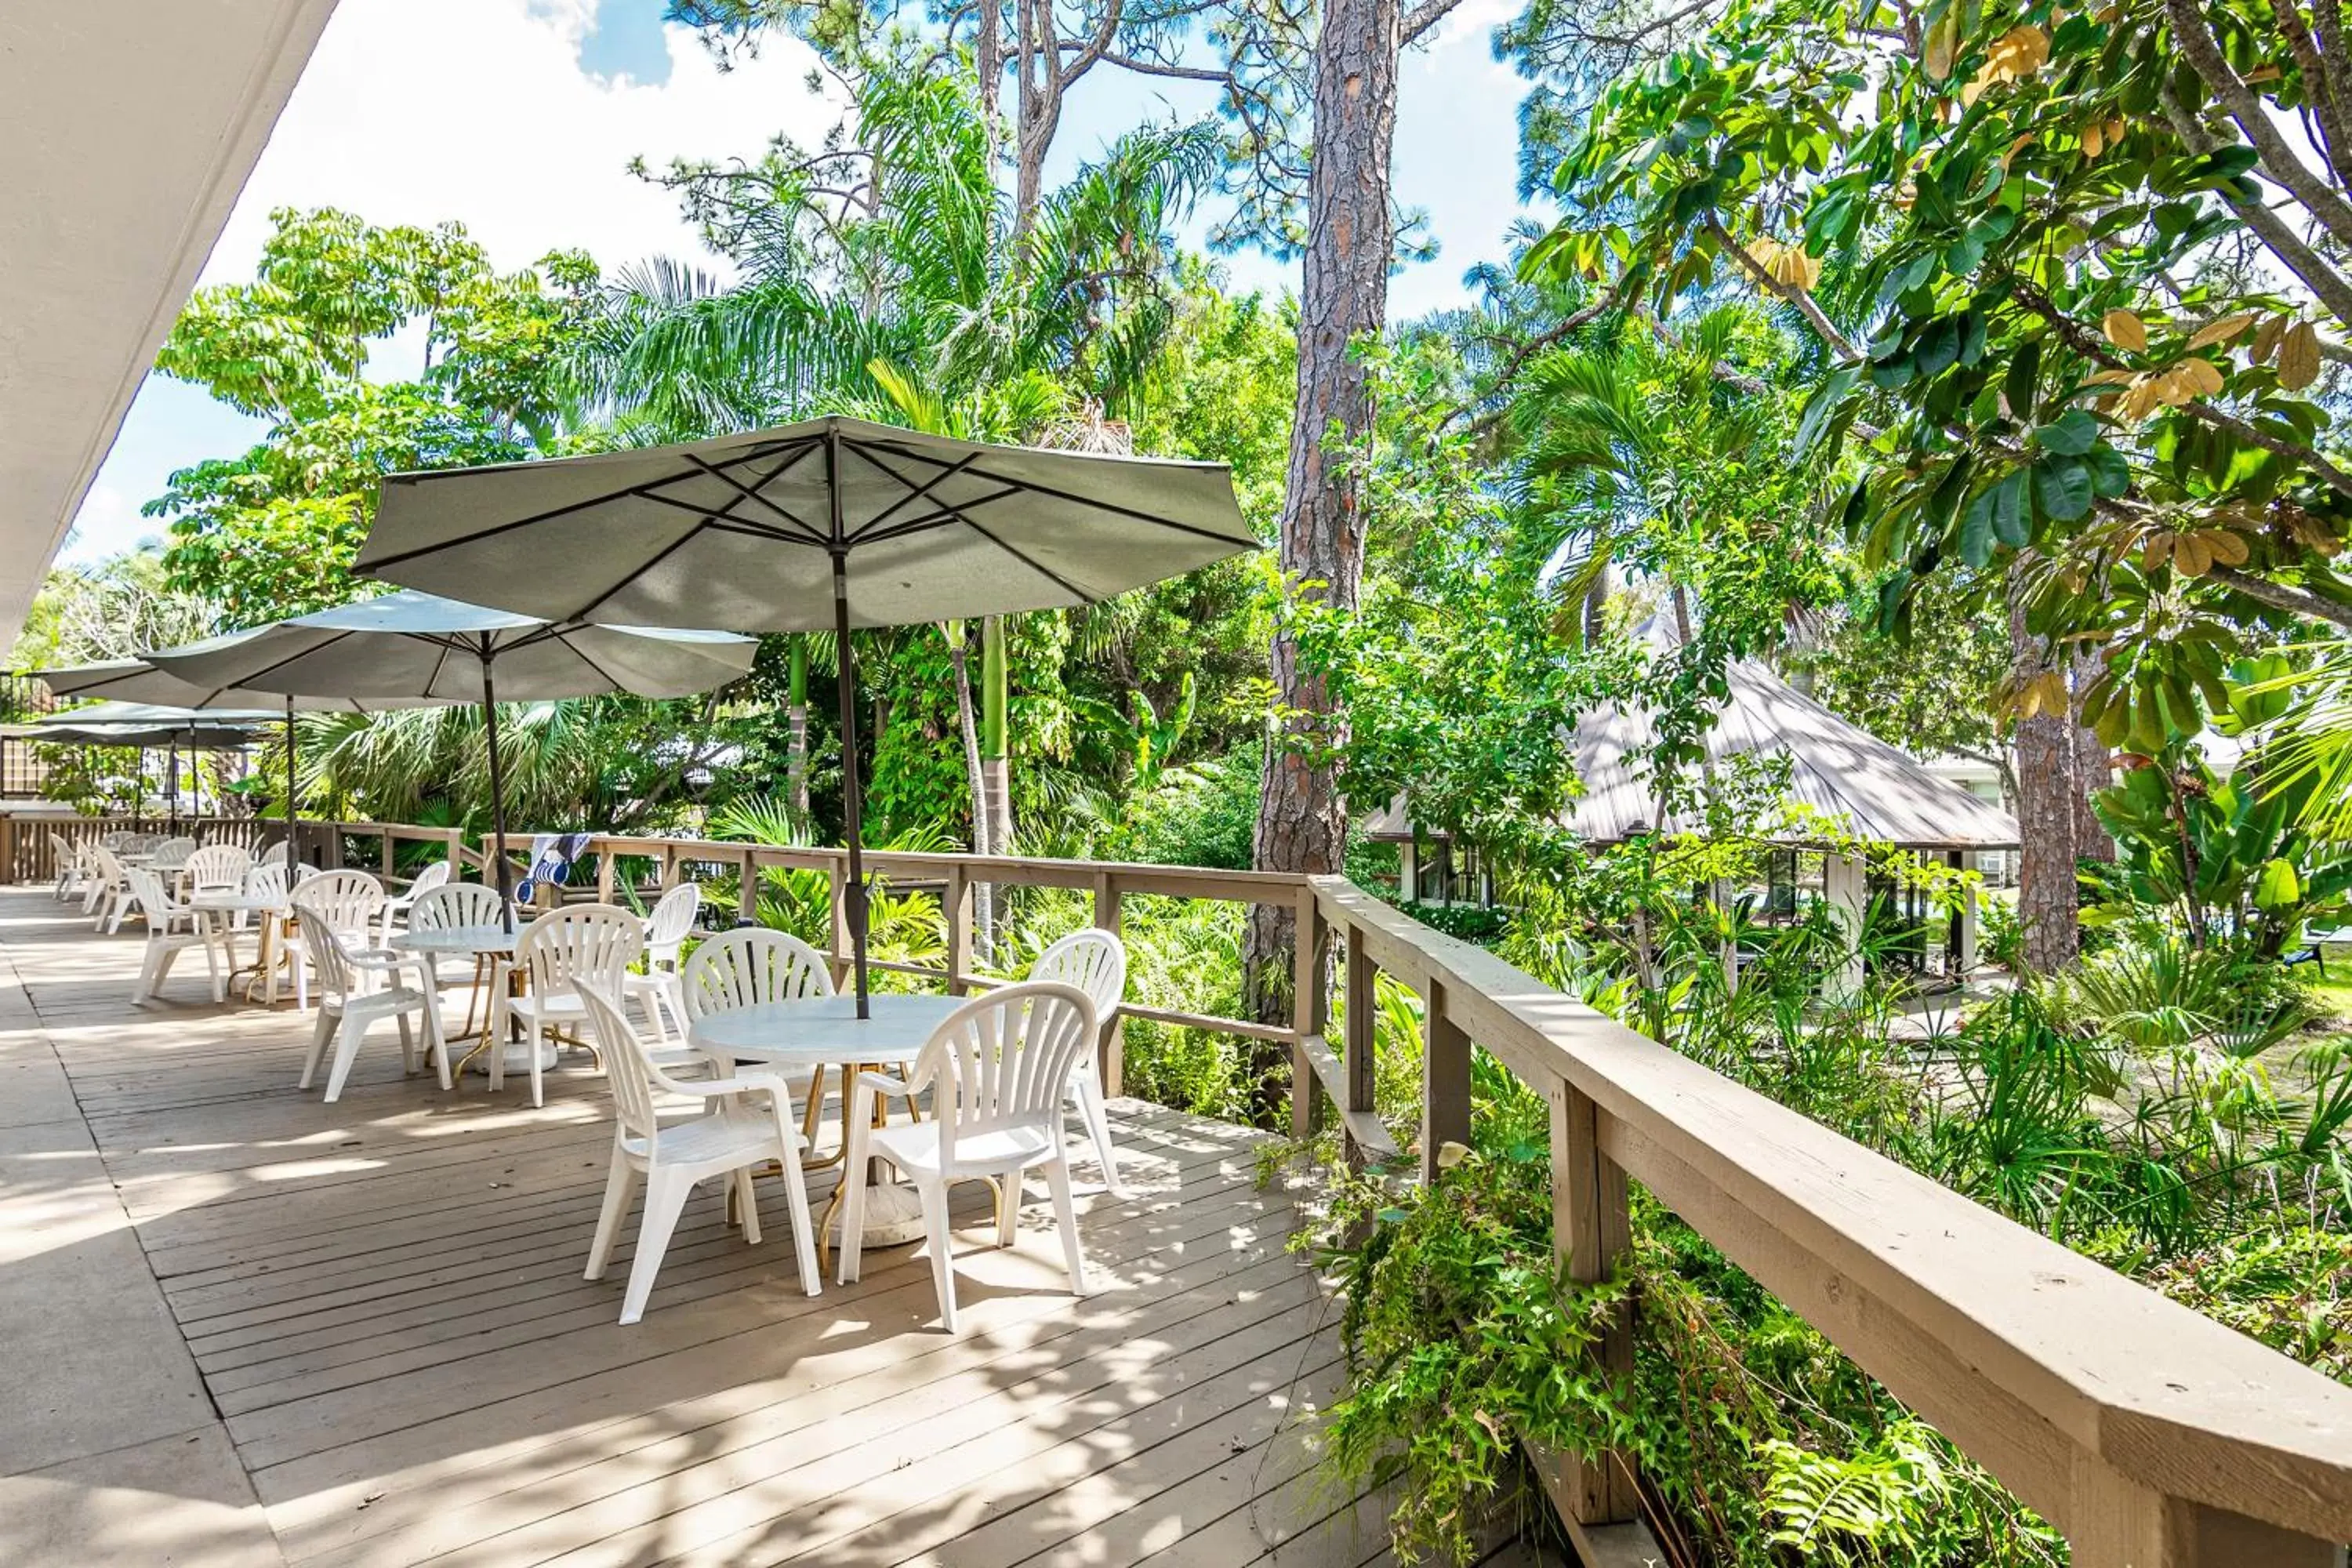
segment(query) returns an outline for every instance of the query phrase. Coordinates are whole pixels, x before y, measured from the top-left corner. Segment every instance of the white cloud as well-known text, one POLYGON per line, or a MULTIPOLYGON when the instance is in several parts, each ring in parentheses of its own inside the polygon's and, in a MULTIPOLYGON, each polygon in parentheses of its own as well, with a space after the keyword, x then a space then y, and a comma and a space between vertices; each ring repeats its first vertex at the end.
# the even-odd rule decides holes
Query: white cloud
POLYGON ((672 196, 629 175, 625 165, 638 154, 657 169, 674 156, 753 156, 779 129, 813 141, 837 113, 804 90, 810 52, 782 35, 723 74, 687 28, 666 29, 672 72, 658 85, 583 73, 578 57, 600 0, 341 0, 204 274, 207 282, 248 277, 275 206, 336 205, 376 223, 461 221, 502 268, 522 267, 555 247, 584 247, 609 268, 656 252, 699 254, 672 196))

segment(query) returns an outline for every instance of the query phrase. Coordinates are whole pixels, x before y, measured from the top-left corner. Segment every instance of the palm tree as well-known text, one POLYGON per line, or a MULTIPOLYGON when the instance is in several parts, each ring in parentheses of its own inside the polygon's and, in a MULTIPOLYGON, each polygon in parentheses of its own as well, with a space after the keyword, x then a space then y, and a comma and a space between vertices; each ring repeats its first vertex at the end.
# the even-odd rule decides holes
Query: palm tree
MULTIPOLYGON (((1061 422, 1089 423, 1128 405, 1157 358, 1176 316, 1174 225, 1215 174, 1220 141, 1212 123, 1132 130, 1041 202, 1022 225, 999 186, 986 119, 966 79, 876 60, 854 80, 856 147, 777 148, 754 169, 682 171, 674 180, 705 234, 737 267, 741 280, 730 289, 670 262, 625 274, 578 376, 584 394, 618 420, 644 422, 672 436, 712 433, 837 412, 971 440, 1029 441, 1061 422)), ((970 779, 974 849, 1003 854, 1012 847, 1003 750, 1006 731, 1003 627, 984 624, 982 700, 973 704, 961 626, 947 627, 970 779)), ((994 929, 992 890, 982 889, 976 922, 983 953, 994 929)))

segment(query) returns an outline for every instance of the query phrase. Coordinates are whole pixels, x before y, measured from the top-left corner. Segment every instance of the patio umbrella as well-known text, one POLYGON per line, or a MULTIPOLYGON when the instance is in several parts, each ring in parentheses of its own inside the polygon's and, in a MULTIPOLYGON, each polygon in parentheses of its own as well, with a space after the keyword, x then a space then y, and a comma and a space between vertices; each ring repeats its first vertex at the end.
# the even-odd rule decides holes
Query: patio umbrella
POLYGON ((360 573, 429 590, 467 592, 533 615, 667 626, 721 626, 754 632, 835 631, 849 885, 846 895, 859 1016, 866 1014, 867 930, 850 630, 1087 605, 1256 548, 1223 466, 992 446, 835 417, 697 443, 545 461, 390 476, 383 483, 377 520, 356 563, 360 573))
MULTIPOLYGON (((295 863, 299 810, 295 789, 296 740, 293 721, 296 710, 366 711, 415 704, 368 702, 352 699, 299 697, 196 683, 163 670, 145 658, 129 658, 31 672, 56 695, 112 699, 128 705, 165 706, 177 710, 205 710, 257 712, 265 719, 283 721, 289 791, 286 801, 287 863, 290 874, 295 863)), ((94 710, 75 710, 78 717, 94 710)))
POLYGON ((412 591, 400 591, 152 655, 158 668, 195 684, 395 707, 479 700, 485 714, 498 886, 503 902, 510 889, 497 705, 502 687, 508 700, 545 700, 622 692, 652 698, 683 697, 727 683, 747 673, 758 648, 755 640, 729 633, 596 625, 576 618, 541 618, 412 591))
POLYGON ((37 743, 129 748, 145 752, 161 746, 171 754, 167 780, 167 816, 174 826, 177 822, 178 755, 182 751, 239 750, 253 743, 255 728, 275 721, 269 712, 193 710, 154 705, 112 701, 52 713, 29 724, 11 727, 7 733, 37 743))

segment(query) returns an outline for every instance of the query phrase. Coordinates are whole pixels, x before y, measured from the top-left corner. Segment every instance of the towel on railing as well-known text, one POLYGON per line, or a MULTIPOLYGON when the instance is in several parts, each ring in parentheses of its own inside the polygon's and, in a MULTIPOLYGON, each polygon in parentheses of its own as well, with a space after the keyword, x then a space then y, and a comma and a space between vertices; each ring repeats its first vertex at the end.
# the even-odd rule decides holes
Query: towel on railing
POLYGON ((527 905, 532 901, 538 885, 560 886, 567 885, 573 864, 586 849, 592 836, 586 833, 536 836, 532 841, 529 868, 513 893, 517 901, 527 905))

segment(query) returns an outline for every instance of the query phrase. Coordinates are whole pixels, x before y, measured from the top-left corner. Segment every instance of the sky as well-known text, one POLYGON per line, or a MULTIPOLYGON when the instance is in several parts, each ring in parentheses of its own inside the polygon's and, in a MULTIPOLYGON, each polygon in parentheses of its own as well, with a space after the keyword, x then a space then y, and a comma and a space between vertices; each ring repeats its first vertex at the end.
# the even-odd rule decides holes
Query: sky
MULTIPOLYGON (((664 0, 341 0, 202 275, 205 284, 249 278, 274 207, 336 205, 377 224, 461 222, 502 268, 522 268, 555 247, 585 247, 608 270, 658 254, 711 265, 668 196, 626 172, 631 158, 755 156, 778 130, 814 142, 836 113, 806 91, 807 51, 780 34, 723 73, 689 30, 663 23, 664 0)), ((1399 202, 1425 210, 1440 254, 1391 280, 1391 316, 1398 321, 1460 302, 1464 269, 1495 254, 1516 216, 1516 110, 1525 85, 1490 53, 1489 31, 1515 8, 1507 0, 1467 0, 1402 65, 1394 177, 1399 202)), ((161 535, 163 522, 139 515, 174 468, 244 451, 266 427, 214 402, 200 389, 150 375, 79 511, 61 560, 95 562, 161 535)), ((1097 68, 1071 93, 1055 151, 1056 163, 1075 164, 1138 121, 1208 113, 1207 88, 1097 68)), ((1296 292, 1297 264, 1246 252, 1222 258, 1234 291, 1296 292)), ((415 348, 394 340, 379 349, 373 367, 385 375, 414 374, 415 348)), ((1188 238, 1203 234, 1214 210, 1195 216, 1188 238)))

